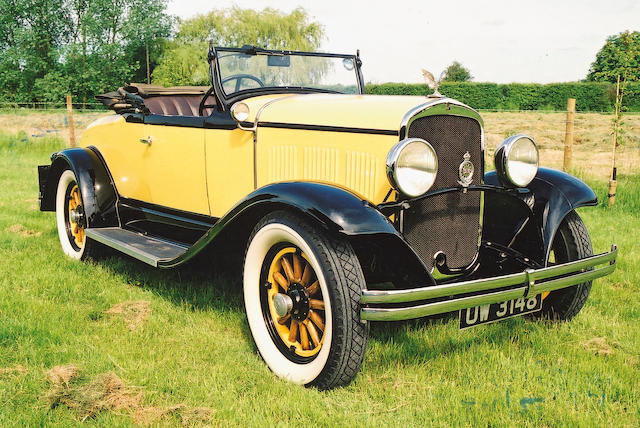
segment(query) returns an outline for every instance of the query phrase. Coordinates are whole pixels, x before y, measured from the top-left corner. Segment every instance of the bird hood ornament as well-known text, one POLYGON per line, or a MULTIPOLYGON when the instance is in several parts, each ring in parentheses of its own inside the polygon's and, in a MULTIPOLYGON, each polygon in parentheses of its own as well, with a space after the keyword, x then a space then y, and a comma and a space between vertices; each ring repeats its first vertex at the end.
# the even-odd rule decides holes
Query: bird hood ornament
POLYGON ((434 91, 433 93, 426 96, 431 97, 440 98, 444 96, 438 91, 438 89, 442 81, 445 76, 445 70, 441 73, 439 78, 437 81, 432 73, 422 68, 422 73, 428 87, 434 91))

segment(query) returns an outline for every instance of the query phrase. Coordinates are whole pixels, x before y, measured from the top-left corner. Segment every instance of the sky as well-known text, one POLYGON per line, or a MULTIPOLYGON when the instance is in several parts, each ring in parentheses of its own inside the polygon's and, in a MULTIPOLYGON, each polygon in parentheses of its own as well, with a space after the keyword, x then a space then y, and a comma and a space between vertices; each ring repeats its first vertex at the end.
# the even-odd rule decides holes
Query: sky
POLYGON ((575 81, 584 79, 596 54, 608 37, 626 30, 640 31, 640 0, 620 0, 609 2, 588 0, 482 1, 373 0, 365 1, 330 0, 214 0, 169 0, 169 13, 185 19, 215 9, 222 9, 234 6, 259 10, 269 6, 287 13, 298 7, 304 8, 313 20, 323 25, 325 36, 319 50, 340 53, 353 53, 360 48, 365 81, 374 83, 391 82, 422 82, 421 68, 425 68, 436 76, 454 61, 459 61, 470 70, 474 81, 503 83, 518 82, 532 82, 541 83, 575 81))

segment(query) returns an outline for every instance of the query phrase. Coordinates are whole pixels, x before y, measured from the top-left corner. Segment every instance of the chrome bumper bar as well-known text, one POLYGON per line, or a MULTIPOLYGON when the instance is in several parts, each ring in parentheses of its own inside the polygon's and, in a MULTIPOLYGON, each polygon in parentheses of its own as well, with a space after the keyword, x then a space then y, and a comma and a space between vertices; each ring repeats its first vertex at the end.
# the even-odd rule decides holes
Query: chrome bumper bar
POLYGON ((609 252, 568 263, 539 269, 527 269, 523 272, 496 277, 404 290, 363 290, 360 301, 363 306, 361 312, 361 320, 387 321, 411 319, 449 312, 476 306, 501 302, 522 297, 526 298, 545 292, 580 284, 612 273, 615 269, 615 262, 618 250, 615 243, 609 252), (449 299, 412 306, 400 307, 396 304, 425 301, 449 296, 449 299), (483 291, 488 293, 456 298, 457 295, 483 291), (494 290, 512 286, 518 287, 498 291, 494 290), (384 307, 383 304, 394 304, 393 307, 384 307), (373 307, 364 306, 370 304, 377 305, 373 307), (605 263, 606 266, 595 268, 605 263))

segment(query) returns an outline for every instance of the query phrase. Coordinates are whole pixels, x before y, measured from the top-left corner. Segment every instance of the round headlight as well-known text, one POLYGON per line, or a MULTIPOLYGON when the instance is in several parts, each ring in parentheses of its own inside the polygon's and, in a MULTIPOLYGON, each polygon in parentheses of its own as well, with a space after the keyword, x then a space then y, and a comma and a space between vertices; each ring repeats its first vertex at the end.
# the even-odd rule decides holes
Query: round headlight
POLYGON ((249 109, 248 105, 242 102, 236 102, 231 108, 230 112, 233 118, 237 121, 242 122, 248 119, 249 115, 249 109))
POLYGON ((434 183, 437 174, 438 164, 436 153, 432 146, 424 140, 416 138, 408 138, 400 142, 393 147, 389 153, 386 162, 388 179, 393 187, 404 195, 411 197, 417 197, 427 192, 434 183))
POLYGON ((506 139, 500 144, 496 150, 494 159, 496 170, 503 183, 512 185, 518 187, 525 187, 532 181, 537 173, 539 164, 539 153, 536 145, 531 137, 524 135, 516 135, 506 139))

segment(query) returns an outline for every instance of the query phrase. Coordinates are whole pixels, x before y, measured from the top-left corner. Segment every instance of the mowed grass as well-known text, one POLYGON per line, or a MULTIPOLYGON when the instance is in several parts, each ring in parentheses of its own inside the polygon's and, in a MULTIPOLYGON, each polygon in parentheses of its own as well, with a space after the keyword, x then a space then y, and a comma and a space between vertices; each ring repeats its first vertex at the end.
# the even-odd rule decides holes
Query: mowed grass
MULTIPOLYGON (((0 137, 0 395, 0 426, 123 426, 145 423, 138 411, 175 408, 206 409, 204 418, 188 419, 170 410, 146 421, 154 425, 198 424, 248 426, 296 425, 303 426, 636 426, 640 423, 640 252, 637 243, 640 233, 640 175, 619 177, 617 205, 611 209, 601 206, 579 211, 591 232, 595 252, 607 251, 613 241, 621 248, 616 274, 596 281, 585 309, 569 323, 539 323, 520 318, 460 332, 455 319, 374 325, 363 367, 354 382, 346 388, 325 392, 294 385, 273 377, 253 346, 244 314, 238 272, 225 272, 225 264, 213 260, 210 265, 163 272, 114 253, 97 263, 79 263, 62 256, 53 213, 38 212, 36 165, 48 163, 50 153, 64 146, 59 140, 0 137), (87 417, 80 402, 83 387, 112 371, 140 397, 140 407, 108 408, 87 417), (67 390, 81 389, 53 409, 48 398, 53 385, 46 372, 55 366, 74 364, 80 371, 67 390), (144 302, 138 319, 126 319, 115 306, 127 302, 144 302)), ((606 194, 606 181, 591 181, 603 201, 606 194)))

